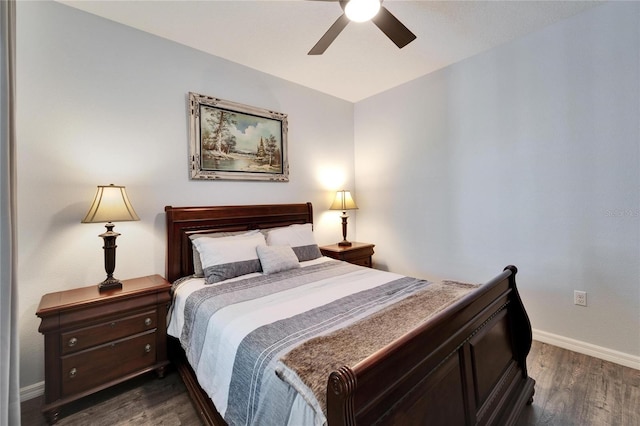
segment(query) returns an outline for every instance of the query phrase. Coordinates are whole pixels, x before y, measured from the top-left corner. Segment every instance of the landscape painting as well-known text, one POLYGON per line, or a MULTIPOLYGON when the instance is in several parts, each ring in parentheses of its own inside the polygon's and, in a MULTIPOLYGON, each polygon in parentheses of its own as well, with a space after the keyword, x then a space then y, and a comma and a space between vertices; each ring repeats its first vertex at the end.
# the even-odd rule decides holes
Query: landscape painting
POLYGON ((288 181, 287 138, 287 115, 281 113, 202 95, 189 93, 190 122, 190 173, 192 179, 211 179, 288 181))

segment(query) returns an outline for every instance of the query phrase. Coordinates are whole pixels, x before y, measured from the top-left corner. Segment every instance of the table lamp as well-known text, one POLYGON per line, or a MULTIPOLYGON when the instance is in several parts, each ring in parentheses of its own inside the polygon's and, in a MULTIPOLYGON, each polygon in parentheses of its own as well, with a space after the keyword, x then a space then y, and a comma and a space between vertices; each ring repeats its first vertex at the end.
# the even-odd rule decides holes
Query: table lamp
POLYGON ((93 202, 89 210, 82 223, 89 223, 106 222, 107 232, 98 235, 104 239, 104 250, 105 270, 107 274, 107 278, 98 285, 99 291, 103 291, 122 288, 122 283, 117 279, 112 276, 115 269, 116 254, 116 247, 115 240, 120 234, 113 231, 114 225, 112 222, 121 221, 136 221, 140 220, 133 208, 127 196, 126 191, 124 186, 118 186, 111 184, 107 186, 99 186, 93 202))
POLYGON ((343 240, 337 244, 340 246, 350 246, 353 244, 346 239, 347 233, 347 220, 348 216, 346 213, 347 210, 353 210, 358 208, 349 191, 341 190, 337 192, 335 198, 331 206, 330 205, 330 210, 340 210, 344 212, 341 216, 342 220, 342 226, 343 240))

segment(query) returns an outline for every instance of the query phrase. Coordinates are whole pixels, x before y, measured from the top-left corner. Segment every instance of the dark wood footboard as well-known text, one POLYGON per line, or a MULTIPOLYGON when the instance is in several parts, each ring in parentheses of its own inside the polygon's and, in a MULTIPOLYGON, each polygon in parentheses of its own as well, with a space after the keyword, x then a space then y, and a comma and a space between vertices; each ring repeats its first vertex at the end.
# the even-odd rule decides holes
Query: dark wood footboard
POLYGON ((327 398, 329 425, 381 424, 424 425, 511 425, 515 423, 524 405, 532 400, 535 382, 527 375, 526 358, 531 346, 531 327, 517 290, 515 282, 516 267, 508 266, 501 274, 479 290, 470 294, 434 317, 415 330, 351 368, 345 367, 332 373, 328 381, 327 398))

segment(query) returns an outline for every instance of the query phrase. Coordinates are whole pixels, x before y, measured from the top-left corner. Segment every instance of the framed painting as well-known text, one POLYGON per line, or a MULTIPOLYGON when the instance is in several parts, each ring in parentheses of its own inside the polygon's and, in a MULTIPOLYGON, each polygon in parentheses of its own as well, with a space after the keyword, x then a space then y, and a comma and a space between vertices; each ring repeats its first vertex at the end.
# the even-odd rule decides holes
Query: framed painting
POLYGON ((288 182, 289 169, 287 151, 287 115, 281 113, 189 92, 190 126, 190 179, 215 180, 219 179, 236 180, 256 180, 288 182))

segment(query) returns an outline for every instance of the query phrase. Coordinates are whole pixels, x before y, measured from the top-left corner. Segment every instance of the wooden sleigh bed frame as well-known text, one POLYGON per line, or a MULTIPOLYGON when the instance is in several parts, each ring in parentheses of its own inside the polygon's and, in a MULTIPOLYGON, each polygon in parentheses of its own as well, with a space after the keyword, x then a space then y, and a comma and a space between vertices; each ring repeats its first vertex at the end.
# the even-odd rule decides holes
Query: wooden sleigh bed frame
MULTIPOLYGON (((515 276, 518 268, 507 266, 504 271, 476 291, 472 292, 391 344, 352 367, 344 366, 327 377, 327 417, 329 426, 387 424, 418 425, 514 425, 526 403, 532 403, 535 381, 527 375, 526 358, 530 350, 532 338, 530 323, 516 287, 515 276)), ((166 207, 168 245, 167 278, 170 282, 193 273, 190 234, 260 229, 314 222, 311 203, 295 204, 201 207, 166 207)), ((194 373, 188 364, 177 339, 169 338, 171 356, 204 423, 210 425, 226 424, 198 383, 194 373)))

